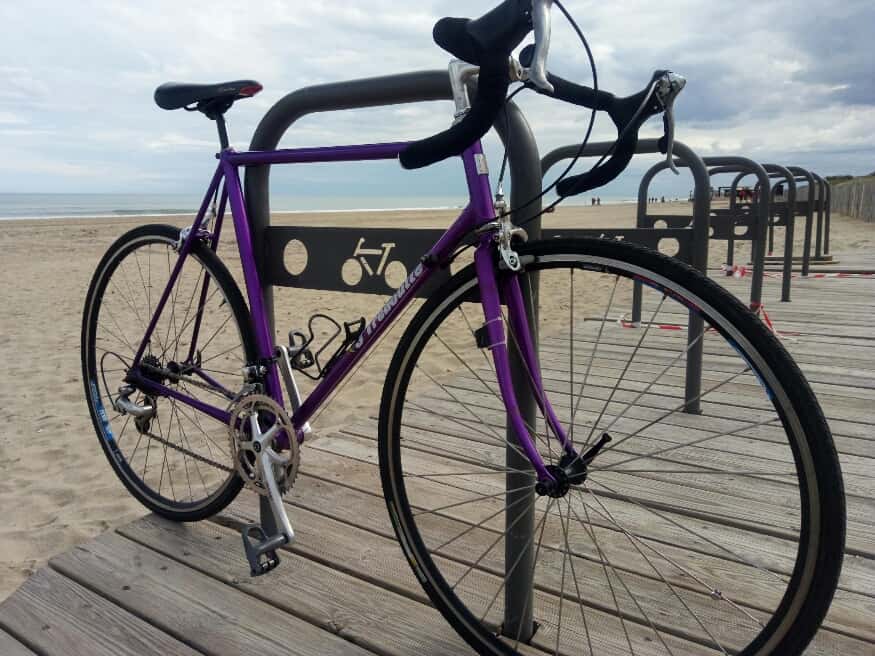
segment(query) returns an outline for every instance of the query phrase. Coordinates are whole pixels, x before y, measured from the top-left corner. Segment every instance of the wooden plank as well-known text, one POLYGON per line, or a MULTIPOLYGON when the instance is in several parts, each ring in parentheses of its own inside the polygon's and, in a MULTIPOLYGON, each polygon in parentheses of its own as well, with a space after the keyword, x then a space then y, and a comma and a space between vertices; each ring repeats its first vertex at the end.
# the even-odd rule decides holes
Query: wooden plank
POLYGON ((23 644, 9 634, 2 630, 0 630, 0 653, 4 656, 35 656, 35 654, 23 644))
MULTIPOLYGON (((608 417, 622 412, 625 416, 647 420, 659 419, 661 424, 694 428, 706 423, 715 430, 736 431, 743 423, 758 424, 776 416, 774 408, 752 399, 741 405, 736 405, 732 394, 715 392, 702 396, 700 420, 691 420, 691 416, 681 411, 683 399, 679 389, 673 397, 658 391, 649 390, 645 393, 619 388, 612 394, 611 388, 592 384, 595 380, 588 380, 581 394, 582 398, 578 403, 577 394, 582 385, 576 381, 574 404, 578 411, 577 420, 585 417, 594 420, 609 397, 612 403, 607 412, 608 417), (593 417, 587 417, 587 412, 593 413, 593 417), (734 403, 726 403, 727 398, 734 403)), ((828 418, 838 450, 859 455, 875 457, 875 435, 872 424, 839 421, 828 418), (860 436, 846 440, 848 434, 860 436)), ((543 383, 555 408, 568 408, 569 383, 562 377, 557 381, 554 372, 545 369, 543 383)), ((487 393, 483 382, 490 382, 489 392, 494 398, 498 392, 497 385, 488 380, 459 375, 444 384, 448 390, 461 389, 480 394, 487 393)), ((781 429, 764 425, 741 431, 741 435, 755 435, 776 442, 787 442, 781 429)), ((869 417, 865 402, 859 402, 857 415, 869 417)), ((436 387, 433 393, 422 391, 422 395, 431 398, 438 397, 436 387)), ((445 400, 452 400, 453 394, 441 393, 445 400)), ((455 393, 456 398, 466 398, 455 393)), ((713 384, 704 389, 713 388, 713 384)))
MULTIPOLYGON (((427 600, 409 565, 404 561, 396 541, 302 509, 297 509, 294 514, 295 528, 298 539, 289 549, 308 558, 422 601, 427 600)), ((596 653, 620 656, 628 653, 621 623, 614 617, 587 604, 584 612, 596 653)), ((535 606, 542 621, 532 646, 551 652, 555 649, 556 627, 550 623, 558 616, 558 601, 555 595, 536 589, 535 606)), ((468 577, 459 588, 459 594, 466 598, 474 597, 482 610, 489 604, 492 593, 500 584, 501 578, 480 568, 473 575, 468 577)), ((567 653, 578 653, 584 641, 584 631, 574 624, 582 624, 572 611, 576 611, 577 599, 567 599, 560 648, 567 653)), ((627 621, 626 625, 635 646, 635 653, 644 656, 661 656, 666 653, 651 630, 640 623, 627 621)), ((250 520, 257 514, 257 507, 250 495, 244 495, 235 503, 231 513, 223 514, 223 519, 235 526, 250 520)), ((716 653, 703 646, 666 634, 664 638, 676 656, 696 656, 716 653)), ((437 556, 437 560, 443 572, 453 580, 460 578, 467 568, 466 563, 437 556)), ((496 623, 500 621, 499 601, 490 612, 488 620, 496 623)))
MULTIPOLYGON (((339 568, 394 589, 405 579, 415 587, 407 588, 408 593, 418 594, 418 585, 414 579, 407 577, 406 565, 402 571, 395 567, 392 555, 394 539, 376 535, 297 507, 293 515, 300 538, 291 549, 333 567, 339 568)), ((607 622, 605 640, 622 640, 622 629, 614 617, 590 606, 597 591, 600 587, 596 578, 587 578, 587 598, 586 614, 591 630, 601 631, 607 622)), ((865 653, 866 642, 828 631, 821 631, 810 654, 833 656, 837 653, 865 653)), ((241 497, 232 511, 236 514, 229 519, 234 525, 250 520, 257 512, 256 504, 246 497, 241 497)), ((464 563, 474 557, 469 554, 458 559, 437 558, 442 569, 452 580, 462 572, 464 563)), ((545 641, 536 643, 548 650, 553 650, 555 637, 549 625, 543 625, 536 638, 545 641)), ((701 646, 682 649, 683 642, 676 643, 668 641, 675 654, 701 654, 705 652, 701 646)), ((487 590, 495 589, 495 584, 487 572, 481 572, 478 587, 487 590)), ((536 591, 537 607, 551 603, 548 597, 540 589, 536 591)), ((657 600, 647 599, 648 603, 661 604, 664 609, 670 605, 667 592, 657 600)), ((626 622, 636 636, 642 636, 640 624, 626 622)), ((577 653, 582 643, 578 642, 571 653, 577 653)), ((654 653, 664 654, 664 650, 659 645, 654 653)), ((577 575, 584 578, 583 569, 577 569, 577 575)), ((628 653, 624 644, 618 653, 628 653)), ((636 653, 648 653, 649 651, 640 652, 636 641, 636 653)), ((376 505, 383 502, 377 497, 376 505)), ((628 609, 621 601, 624 612, 628 609)), ((649 642, 652 648, 652 633, 649 642)))
MULTIPOLYGON (((317 472, 344 472, 338 478, 346 484, 340 486, 327 480, 311 481, 301 485, 293 498, 294 505, 322 513, 388 537, 392 535, 381 498, 365 489, 355 487, 377 474, 363 462, 358 466, 352 461, 336 458, 335 452, 320 454, 317 472)), ((664 540, 659 542, 644 540, 658 547, 659 552, 691 570, 705 574, 719 572, 721 586, 727 578, 734 581, 740 599, 766 599, 775 594, 771 578, 751 580, 749 567, 738 562, 717 549, 706 552, 698 545, 686 540, 683 547, 674 548, 664 540), (688 552, 689 547, 696 547, 696 553, 688 552)), ((840 631, 875 640, 875 632, 866 628, 868 615, 875 607, 875 571, 858 570, 863 575, 856 585, 868 588, 868 595, 841 591, 837 594, 828 626, 840 631)), ((606 522, 593 518, 596 523, 598 540, 617 568, 654 577, 652 569, 634 548, 626 537, 606 522)), ((442 485, 440 480, 420 481, 412 479, 406 483, 415 500, 433 498, 442 505, 470 497, 470 491, 489 493, 495 484, 488 476, 485 481, 453 479, 452 487, 442 485)), ((790 546, 773 541, 772 548, 759 558, 749 542, 734 530, 725 543, 739 553, 750 554, 751 558, 780 571, 776 561, 786 557, 785 575, 789 573, 793 561, 790 546)), ((440 527, 447 534, 431 536, 435 545, 466 528, 457 522, 466 517, 459 507, 440 527)), ((577 530, 569 534, 581 539, 572 540, 577 553, 595 562, 602 562, 589 539, 577 530)), ((668 568, 663 573, 672 584, 684 588, 697 589, 683 573, 668 568)), ((476 547, 467 540, 457 543, 455 556, 461 558, 466 552, 478 554, 476 547)), ((499 517, 480 525, 484 531, 503 532, 503 518, 499 517)), ((636 533, 645 528, 641 523, 630 525, 636 533)), ((478 517, 473 514, 466 518, 472 524, 478 522, 478 517)), ((501 502, 496 500, 495 509, 501 509, 501 502)), ((676 528, 668 537, 677 536, 676 528)), ((609 506, 616 512, 616 504, 609 506)), ((459 469, 451 466, 450 471, 459 469)))
MULTIPOLYGON (((674 448, 660 458, 673 463, 703 464, 713 462, 716 467, 722 459, 728 471, 758 470, 762 471, 779 470, 784 474, 793 473, 792 459, 783 429, 777 426, 754 426, 749 430, 739 430, 729 425, 720 427, 717 422, 710 422, 706 411, 697 423, 709 425, 707 431, 679 425, 670 418, 648 427, 643 418, 637 426, 633 420, 640 416, 640 408, 649 404, 643 396, 638 404, 608 429, 614 438, 624 438, 623 444, 605 450, 600 458, 602 466, 612 465, 632 455, 651 454, 661 449, 693 442, 710 434, 733 433, 688 447, 674 448), (642 428, 639 435, 624 439, 642 428)), ((875 479, 871 475, 875 462, 875 441, 866 441, 860 450, 863 457, 848 454, 839 448, 839 456, 846 482, 845 494, 865 497, 866 503, 875 496, 875 479)), ((412 426, 446 426, 448 422, 459 428, 458 420, 474 420, 462 409, 454 408, 439 398, 428 403, 436 403, 445 417, 436 417, 430 413, 414 409, 405 413, 405 421, 412 426)), ((471 387, 463 387, 465 398, 477 397, 480 401, 478 413, 485 423, 497 430, 503 427, 505 416, 498 400, 480 393, 472 382, 471 387)), ((574 422, 576 435, 588 435, 592 422, 599 418, 594 409, 604 402, 584 395, 574 422)), ((562 408, 567 406, 560 394, 551 393, 550 398, 566 427, 570 424, 562 408)), ((624 409, 606 412, 600 419, 600 427, 607 428, 624 409)), ((848 440, 839 438, 842 445, 848 440)), ((653 466, 652 458, 647 464, 653 466)))
MULTIPOLYGON (((43 569, 29 577, 21 587, 0 605, 0 624, 23 638, 39 653, 45 656, 164 656, 168 654, 183 656, 194 656, 200 653, 101 596, 54 571, 43 569)), ((11 654, 16 652, 8 652, 0 643, 0 653, 11 654)))
MULTIPOLYGON (((266 578, 251 578, 241 550, 239 532, 211 523, 181 525, 153 516, 148 516, 118 529, 121 534, 153 550, 261 600, 275 607, 384 656, 406 656, 413 653, 430 654, 464 653, 469 648, 456 633, 448 630, 441 615, 430 606, 290 552, 281 556, 281 566, 266 578)), ((396 557, 398 567, 408 568, 400 553, 396 557)))
POLYGON ((85 545, 51 560, 53 568, 91 588, 113 602, 190 645, 209 654, 235 656, 243 653, 312 656, 329 654, 365 656, 372 653, 323 630, 137 544, 115 533, 108 533, 85 545))
MULTIPOLYGON (((641 432, 641 441, 651 437, 674 442, 678 446, 688 444, 696 439, 710 436, 711 442, 708 446, 715 449, 724 447, 741 455, 749 452, 757 457, 759 451, 765 450, 765 456, 786 463, 790 457, 788 446, 755 440, 749 440, 743 435, 725 435, 727 431, 738 430, 732 427, 715 427, 692 432, 668 426, 654 425, 641 432)), ((459 403, 429 398, 427 403, 433 412, 418 414, 416 410, 404 419, 406 424, 427 430, 433 427, 452 423, 457 431, 461 427, 479 427, 459 403)), ((864 526, 861 530, 868 534, 875 525, 875 500, 867 496, 849 497, 848 510, 849 521, 858 522, 864 526)), ((486 404, 493 404, 494 397, 483 395, 476 400, 483 405, 477 406, 478 416, 484 420, 495 438, 501 442, 500 429, 504 421, 504 410, 486 408, 486 404)), ((611 428, 611 435, 621 440, 648 425, 645 421, 633 419, 630 415, 637 414, 637 408, 633 408, 611 428)), ((717 423, 712 420, 706 422, 699 416, 678 413, 678 422, 697 424, 717 423)), ((613 413, 607 412, 602 419, 609 425, 612 421, 613 413)), ((701 489, 707 492, 723 484, 716 482, 701 489)), ((726 489, 732 495, 745 494, 743 489, 726 489)), ((579 414, 581 422, 589 416, 585 411, 579 414)), ((468 391, 465 396, 470 402, 475 393, 468 391)), ((682 447, 670 452, 674 455, 688 447, 682 447)), ((643 451, 651 452, 655 449, 642 446, 643 451)), ((743 427, 743 422, 734 422, 743 427)), ((589 428, 580 426, 587 432, 589 428)), ((623 446, 632 441, 628 439, 623 446)))

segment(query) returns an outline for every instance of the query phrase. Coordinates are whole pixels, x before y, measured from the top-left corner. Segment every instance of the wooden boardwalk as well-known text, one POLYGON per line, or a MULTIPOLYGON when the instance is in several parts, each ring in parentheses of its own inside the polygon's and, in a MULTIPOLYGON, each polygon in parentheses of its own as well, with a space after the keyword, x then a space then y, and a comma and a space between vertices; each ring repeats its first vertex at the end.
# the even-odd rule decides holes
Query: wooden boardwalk
MULTIPOLYGON (((0 656, 32 655, 66 656, 202 654, 407 655, 424 656, 471 653, 437 612, 432 609, 396 543, 380 491, 375 439, 376 425, 373 417, 303 447, 302 473, 287 501, 298 541, 282 553, 283 564, 268 576, 250 579, 237 527, 257 517, 256 497, 246 492, 223 516, 195 525, 177 525, 149 515, 54 558, 0 605, 0 656)), ((843 574, 834 605, 808 654, 862 656, 875 653, 875 438, 875 280, 824 278, 793 281, 793 303, 779 304, 780 280, 766 279, 764 300, 767 313, 811 382, 828 417, 840 455, 848 498, 848 539, 843 574)), ((617 328, 608 343, 621 350, 633 342, 632 332, 617 328)), ((744 299, 749 281, 727 278, 720 280, 744 299)), ((552 646, 537 641, 530 654, 552 653, 552 646)), ((543 344, 561 354, 561 342, 543 344)), ((458 387, 474 394, 462 376, 458 387)), ((705 377, 722 375, 709 369, 707 356, 705 377)), ((750 490, 750 504, 763 490, 750 490)), ((664 340, 678 339, 667 332, 664 340)), ((638 373, 646 380, 645 366, 638 373)))

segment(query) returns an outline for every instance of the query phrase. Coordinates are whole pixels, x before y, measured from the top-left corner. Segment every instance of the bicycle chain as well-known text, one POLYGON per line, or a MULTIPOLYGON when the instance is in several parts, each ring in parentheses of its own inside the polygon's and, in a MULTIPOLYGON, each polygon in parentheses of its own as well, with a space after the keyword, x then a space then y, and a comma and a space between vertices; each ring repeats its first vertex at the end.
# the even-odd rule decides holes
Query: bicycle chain
POLYGON ((231 473, 236 473, 235 469, 224 465, 194 452, 179 445, 173 443, 146 430, 143 434, 157 441, 166 446, 190 456, 194 459, 200 461, 224 471, 231 473))
POLYGON ((164 368, 155 367, 147 364, 141 364, 142 368, 153 371, 169 379, 179 382, 185 383, 220 395, 232 401, 239 399, 240 395, 236 397, 232 398, 222 393, 214 386, 180 374, 176 374, 164 368))

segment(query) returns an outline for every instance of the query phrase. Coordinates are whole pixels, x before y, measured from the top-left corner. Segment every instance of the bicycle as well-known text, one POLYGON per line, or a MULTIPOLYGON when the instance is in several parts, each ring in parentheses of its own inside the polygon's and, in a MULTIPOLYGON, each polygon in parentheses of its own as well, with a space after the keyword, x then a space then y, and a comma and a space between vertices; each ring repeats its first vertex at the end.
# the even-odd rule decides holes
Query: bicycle
POLYGON ((118 238, 100 262, 87 294, 82 335, 83 378, 92 421, 111 465, 127 489, 149 509, 176 521, 204 520, 225 508, 245 485, 268 498, 279 532, 269 536, 257 525, 242 529, 252 575, 264 574, 278 565, 277 550, 295 537, 281 497, 296 481, 300 447, 316 412, 400 317, 430 277, 473 243, 474 259, 419 306, 396 347, 384 384, 377 439, 384 498, 402 550, 432 603, 468 643, 481 654, 531 653, 525 645, 553 653, 798 654, 807 646, 825 615, 838 581, 844 537, 844 499, 838 461, 822 411, 801 372, 772 333, 731 294, 683 263, 630 244, 603 239, 526 241, 524 228, 513 225, 501 195, 494 198, 480 140, 499 114, 511 80, 573 104, 609 112, 620 134, 611 157, 585 174, 564 178, 556 188, 562 197, 597 187, 618 176, 632 157, 639 127, 651 116, 664 114, 667 158, 672 162, 673 105, 684 79, 660 70, 641 92, 624 99, 547 74, 551 0, 508 0, 478 20, 441 19, 434 39, 459 59, 449 66, 458 120, 449 130, 423 141, 252 152, 230 150, 223 115, 235 102, 262 89, 251 79, 214 85, 163 84, 154 95, 161 108, 199 110, 217 124, 221 149, 218 165, 193 224, 184 230, 162 225, 141 226, 118 238), (348 323, 339 349, 317 372, 318 384, 304 400, 293 376, 310 365, 303 343, 275 344, 267 320, 238 171, 241 166, 396 158, 406 167, 420 166, 461 154, 471 202, 369 323, 348 323), (216 254, 227 207, 231 212, 247 297, 216 254), (694 400, 683 397, 682 364, 696 348, 708 358, 707 384, 694 400), (635 333, 614 329, 613 318, 638 287, 648 314, 635 333), (696 334, 658 333, 662 316, 701 317, 704 327, 696 334), (518 62, 509 54, 534 28, 536 44, 518 62), (477 75, 479 90, 472 104, 466 86, 477 75), (523 364, 521 376, 511 375, 511 354, 523 364), (685 412, 700 401, 705 405, 702 416, 685 412), (586 300, 600 300, 597 313, 586 300))

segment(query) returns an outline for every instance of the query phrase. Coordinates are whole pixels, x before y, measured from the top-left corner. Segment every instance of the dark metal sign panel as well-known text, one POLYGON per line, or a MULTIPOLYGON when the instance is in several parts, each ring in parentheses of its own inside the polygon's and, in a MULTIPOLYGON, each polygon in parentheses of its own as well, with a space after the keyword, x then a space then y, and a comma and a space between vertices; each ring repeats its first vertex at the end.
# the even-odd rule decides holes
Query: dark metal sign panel
MULTIPOLYGON (((442 229, 411 229, 271 226, 265 232, 265 284, 288 287, 385 295, 393 293, 419 261, 444 234, 442 229)), ((587 230, 574 229, 546 230, 541 231, 543 240, 564 237, 598 237, 627 240, 656 250, 661 248, 686 262, 690 261, 692 242, 692 229, 637 229, 587 230), (673 240, 669 245, 660 241, 673 240)), ((439 285, 449 278, 449 270, 442 270, 419 293, 426 297, 439 285)))

